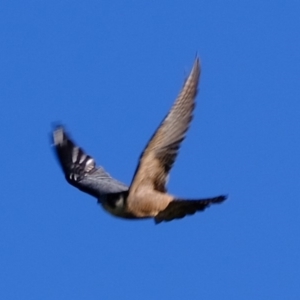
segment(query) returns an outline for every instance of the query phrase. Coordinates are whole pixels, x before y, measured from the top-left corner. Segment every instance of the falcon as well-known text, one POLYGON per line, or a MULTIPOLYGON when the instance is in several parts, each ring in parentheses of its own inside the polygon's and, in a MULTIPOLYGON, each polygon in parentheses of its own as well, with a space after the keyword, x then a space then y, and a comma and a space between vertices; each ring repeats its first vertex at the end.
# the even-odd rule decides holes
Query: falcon
POLYGON ((180 198, 167 193, 166 185, 169 173, 176 159, 181 143, 184 139, 192 119, 198 87, 201 70, 199 59, 197 56, 192 69, 171 109, 153 135, 140 156, 138 165, 134 174, 130 187, 118 181, 109 175, 101 166, 97 166, 95 160, 72 141, 62 126, 56 127, 53 132, 53 140, 58 160, 68 182, 80 190, 95 197, 105 210, 115 216, 127 219, 137 219, 154 218, 155 224, 182 218, 188 215, 192 215, 199 211, 203 211, 212 204, 222 203, 227 197, 223 195, 210 198, 198 199, 193 200, 180 198))

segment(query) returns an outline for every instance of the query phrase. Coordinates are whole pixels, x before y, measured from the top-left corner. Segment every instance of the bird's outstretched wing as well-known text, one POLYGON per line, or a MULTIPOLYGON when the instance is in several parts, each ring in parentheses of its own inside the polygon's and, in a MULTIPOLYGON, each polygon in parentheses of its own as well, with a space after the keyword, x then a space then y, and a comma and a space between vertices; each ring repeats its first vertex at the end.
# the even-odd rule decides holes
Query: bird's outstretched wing
POLYGON ((166 192, 166 187, 165 187, 168 174, 173 165, 177 155, 180 144, 184 139, 190 123, 192 119, 192 115, 195 105, 195 100, 197 93, 198 85, 200 74, 200 63, 198 58, 196 58, 191 72, 186 80, 182 89, 173 106, 156 131, 148 143, 140 157, 139 163, 136 170, 130 187, 130 191, 134 191, 141 185, 150 187, 152 189, 162 192, 166 192))
POLYGON ((98 198, 105 194, 121 192, 128 190, 127 186, 113 178, 100 166, 97 167, 94 159, 85 153, 82 148, 78 147, 69 137, 62 126, 57 126, 53 131, 53 141, 55 148, 55 152, 59 162, 65 175, 66 180, 72 185, 80 190, 98 198))
POLYGON ((221 203, 227 198, 227 197, 223 195, 217 197, 205 199, 195 200, 175 200, 170 202, 166 209, 160 212, 155 218, 155 222, 156 224, 160 223, 164 221, 170 221, 174 219, 180 219, 186 216, 187 215, 192 215, 196 213, 198 211, 202 211, 204 210, 212 204, 221 203))

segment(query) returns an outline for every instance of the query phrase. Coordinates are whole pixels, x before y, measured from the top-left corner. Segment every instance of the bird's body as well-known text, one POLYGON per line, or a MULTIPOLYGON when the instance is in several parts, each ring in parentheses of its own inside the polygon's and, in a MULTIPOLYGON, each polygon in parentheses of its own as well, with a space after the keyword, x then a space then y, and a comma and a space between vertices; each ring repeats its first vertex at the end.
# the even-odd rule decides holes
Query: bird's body
POLYGON ((211 204, 223 202, 227 197, 221 196, 206 199, 190 200, 182 200, 167 193, 166 184, 167 178, 177 156, 180 145, 183 140, 191 122, 194 108, 200 74, 200 66, 199 59, 196 59, 193 68, 173 106, 148 143, 140 157, 130 188, 111 177, 101 166, 97 168, 94 159, 85 153, 71 141, 61 126, 54 131, 54 142, 59 161, 69 183, 97 198, 99 202, 107 211, 116 216, 129 219, 154 218, 156 223, 168 221, 190 215, 203 210, 211 204))

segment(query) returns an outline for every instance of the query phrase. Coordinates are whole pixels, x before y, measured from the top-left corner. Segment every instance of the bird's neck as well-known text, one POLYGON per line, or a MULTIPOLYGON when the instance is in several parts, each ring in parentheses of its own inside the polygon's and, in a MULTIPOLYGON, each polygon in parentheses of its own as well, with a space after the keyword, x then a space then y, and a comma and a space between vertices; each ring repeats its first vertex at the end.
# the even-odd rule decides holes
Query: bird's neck
POLYGON ((115 193, 107 194, 106 195, 102 197, 102 201, 101 201, 104 208, 111 213, 115 215, 118 215, 123 213, 125 209, 128 195, 128 191, 124 191, 124 192, 115 193))

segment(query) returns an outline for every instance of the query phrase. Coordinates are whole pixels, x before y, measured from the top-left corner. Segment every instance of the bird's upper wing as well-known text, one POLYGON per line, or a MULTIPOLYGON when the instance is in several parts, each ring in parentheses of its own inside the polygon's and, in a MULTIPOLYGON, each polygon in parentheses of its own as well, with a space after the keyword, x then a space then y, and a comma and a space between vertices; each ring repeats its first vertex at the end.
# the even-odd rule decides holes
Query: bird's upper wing
POLYGON ((139 163, 135 172, 132 183, 130 187, 130 191, 134 191, 141 185, 147 186, 155 190, 162 192, 166 192, 166 187, 165 187, 168 174, 173 165, 177 155, 180 144, 184 139, 190 123, 192 119, 192 115, 195 104, 195 100, 197 93, 198 85, 200 74, 200 63, 198 58, 196 58, 191 72, 186 80, 182 89, 171 109, 158 128, 148 143, 140 157, 139 163))
POLYGON ((170 221, 174 219, 180 219, 186 216, 187 215, 192 215, 196 213, 198 211, 202 211, 204 210, 212 204, 222 203, 227 197, 223 195, 217 197, 205 199, 195 200, 175 200, 170 202, 168 206, 155 217, 155 223, 157 224, 163 221, 170 221))
POLYGON ((88 155, 70 139, 62 126, 59 126, 53 130, 53 140, 55 148, 55 152, 66 178, 69 183, 82 191, 87 193, 97 198, 101 197, 101 195, 120 192, 128 190, 128 187, 124 184, 111 177, 101 166, 97 167, 94 159, 88 155))

